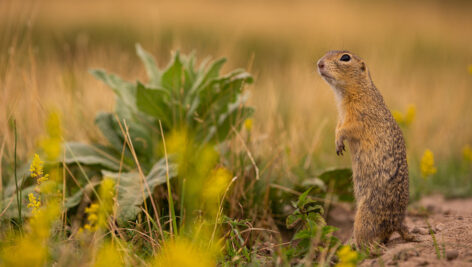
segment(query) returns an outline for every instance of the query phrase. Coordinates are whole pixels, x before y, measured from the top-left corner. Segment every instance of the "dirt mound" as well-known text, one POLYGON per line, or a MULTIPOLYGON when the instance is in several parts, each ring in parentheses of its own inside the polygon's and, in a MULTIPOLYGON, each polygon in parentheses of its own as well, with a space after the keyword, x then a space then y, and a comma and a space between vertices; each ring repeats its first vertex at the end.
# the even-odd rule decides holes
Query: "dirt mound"
MULTIPOLYGON (((383 254, 376 258, 368 259, 362 262, 360 266, 386 266, 390 265, 397 266, 472 266, 472 199, 466 199, 446 200, 440 196, 431 196, 425 198, 411 206, 406 219, 406 223, 409 228, 417 237, 419 242, 406 243, 400 238, 398 234, 394 234, 384 249, 383 254)), ((329 223, 340 228, 338 235, 341 240, 345 241, 351 238, 353 218, 353 213, 352 208, 345 206, 336 206, 330 214, 329 223)))

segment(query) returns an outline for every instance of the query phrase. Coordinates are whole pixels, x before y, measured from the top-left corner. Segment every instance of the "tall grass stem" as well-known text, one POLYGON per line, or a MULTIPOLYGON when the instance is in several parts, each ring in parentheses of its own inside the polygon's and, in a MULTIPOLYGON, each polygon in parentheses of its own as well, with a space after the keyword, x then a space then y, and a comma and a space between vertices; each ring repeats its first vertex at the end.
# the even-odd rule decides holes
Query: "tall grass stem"
POLYGON ((170 182, 169 172, 168 157, 166 148, 166 144, 164 135, 161 121, 159 120, 160 131, 161 133, 163 143, 165 159, 166 163, 166 180, 168 192, 168 197, 169 209, 171 217, 170 230, 171 236, 173 235, 174 231, 177 231, 177 226, 176 222, 174 206, 170 182))
POLYGON ((21 210, 22 212, 21 200, 22 196, 21 191, 21 185, 20 187, 18 186, 17 169, 17 129, 16 120, 13 120, 14 132, 14 172, 16 191, 17 198, 18 216, 19 224, 22 225, 22 215, 21 210))

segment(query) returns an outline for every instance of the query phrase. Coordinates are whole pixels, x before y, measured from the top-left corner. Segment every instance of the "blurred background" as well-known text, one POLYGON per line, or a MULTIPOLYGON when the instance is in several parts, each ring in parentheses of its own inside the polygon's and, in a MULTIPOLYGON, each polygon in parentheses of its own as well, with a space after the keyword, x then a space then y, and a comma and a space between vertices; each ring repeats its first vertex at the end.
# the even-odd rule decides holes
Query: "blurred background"
MULTIPOLYGON (((162 68, 170 58, 172 51, 179 50, 184 53, 195 51, 198 57, 229 58, 223 71, 239 67, 245 68, 255 76, 255 83, 248 87, 251 104, 256 110, 252 126, 252 152, 259 157, 270 158, 282 152, 286 166, 295 166, 308 157, 315 169, 350 165, 350 157, 337 158, 334 149, 334 130, 337 114, 332 90, 316 73, 315 62, 328 50, 347 49, 363 58, 370 69, 371 75, 390 109, 402 114, 409 113, 412 121, 403 127, 407 143, 412 176, 418 176, 420 159, 426 148, 432 150, 438 164, 437 191, 446 184, 458 190, 450 194, 457 195, 472 193, 471 173, 455 172, 463 163, 463 151, 472 141, 472 16, 472 1, 464 1, 232 1, 69 1, 65 0, 23 1, 1 0, 0 8, 0 148, 4 162, 11 162, 13 155, 12 118, 17 119, 19 139, 18 148, 19 158, 26 159, 31 156, 44 129, 44 120, 51 108, 62 113, 65 139, 98 143, 103 140, 93 122, 96 111, 113 109, 114 97, 112 91, 88 73, 91 68, 103 68, 131 81, 146 79, 144 68, 135 53, 135 44, 139 43, 153 54, 162 68)), ((288 172, 280 175, 285 179, 300 179, 288 172)))

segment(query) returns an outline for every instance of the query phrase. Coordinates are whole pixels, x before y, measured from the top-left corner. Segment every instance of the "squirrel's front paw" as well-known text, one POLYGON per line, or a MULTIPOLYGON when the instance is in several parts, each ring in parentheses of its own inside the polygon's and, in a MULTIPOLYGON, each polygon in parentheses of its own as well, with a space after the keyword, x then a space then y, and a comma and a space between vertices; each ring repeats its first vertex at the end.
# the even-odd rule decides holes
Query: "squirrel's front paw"
POLYGON ((336 143, 336 153, 339 157, 339 155, 343 155, 343 151, 347 151, 345 150, 345 146, 342 140, 337 140, 336 143))

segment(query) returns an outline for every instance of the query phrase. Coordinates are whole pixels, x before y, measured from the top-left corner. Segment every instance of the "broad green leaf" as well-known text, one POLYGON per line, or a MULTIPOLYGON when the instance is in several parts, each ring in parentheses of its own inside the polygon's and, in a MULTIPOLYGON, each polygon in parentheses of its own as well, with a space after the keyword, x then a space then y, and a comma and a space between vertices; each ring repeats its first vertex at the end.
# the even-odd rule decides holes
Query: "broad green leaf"
MULTIPOLYGON (((107 149, 96 146, 80 143, 73 142, 69 142, 65 144, 65 153, 64 162, 67 164, 71 164, 78 163, 86 165, 99 165, 106 168, 110 170, 119 170, 120 164, 115 155, 111 153, 107 149)), ((127 168, 127 165, 122 167, 127 168)))
POLYGON ((140 58, 145 66, 146 70, 149 80, 149 86, 152 87, 157 87, 160 85, 161 75, 158 68, 153 56, 142 48, 140 44, 136 44, 136 50, 137 54, 140 58))
POLYGON ((184 85, 185 95, 190 90, 195 83, 198 74, 195 70, 194 63, 195 65, 195 53, 192 52, 192 53, 183 60, 182 59, 183 63, 184 76, 185 80, 184 85))
POLYGON ((199 90, 199 88, 202 88, 213 79, 218 77, 218 75, 223 65, 226 61, 225 57, 220 59, 215 61, 204 71, 204 72, 200 74, 198 79, 196 80, 194 85, 191 90, 191 94, 199 90))
MULTIPOLYGON (((87 187, 81 187, 77 192, 70 196, 66 198, 66 200, 64 206, 67 210, 76 206, 81 202, 84 192, 85 191, 87 187)), ((100 184, 100 183, 96 181, 97 182, 93 182, 90 184, 94 187, 100 184)))
POLYGON ((136 104, 140 111, 144 112, 149 115, 150 115, 159 120, 161 120, 164 125, 169 126, 172 120, 172 115, 173 115, 169 106, 170 102, 169 95, 166 91, 159 89, 153 89, 147 88, 138 81, 136 101, 137 100, 136 104))
POLYGON ((119 152, 121 152, 123 148, 124 143, 124 139, 121 133, 120 129, 116 129, 116 121, 113 114, 109 113, 99 112, 95 119, 95 123, 102 133, 107 139, 110 144, 119 152))
MULTIPOLYGON (((8 194, 10 195, 5 194, 3 199, 2 199, 0 207, 2 207, 2 210, 0 210, 2 213, 4 208, 7 208, 3 214, 1 218, 2 219, 18 218, 18 207, 16 199, 16 194, 8 194)), ((30 186, 22 189, 22 200, 21 198, 22 203, 28 203, 28 194, 31 193, 35 192, 36 184, 34 184, 30 186)), ((21 214, 25 217, 29 217, 31 214, 31 209, 27 208, 27 204, 23 204, 21 214)))
MULTIPOLYGON (((134 220, 139 212, 141 212, 141 206, 145 199, 149 198, 149 191, 152 193, 155 187, 166 182, 166 170, 165 159, 162 159, 156 163, 155 163, 148 175, 145 178, 145 183, 136 171, 125 173, 119 173, 106 171, 102 171, 103 176, 111 178, 115 180, 118 187, 118 204, 117 219, 120 225, 122 225, 128 221, 134 220)), ((169 165, 169 177, 171 178, 176 175, 176 167, 173 165, 169 165)))
POLYGON ((125 104, 130 108, 134 107, 135 91, 135 85, 129 82, 123 80, 119 77, 113 74, 107 74, 104 70, 96 69, 90 71, 92 75, 106 84, 116 93, 118 97, 125 101, 125 104))
MULTIPOLYGON (((26 179, 31 179, 30 176, 30 169, 31 161, 27 162, 29 163, 24 164, 20 167, 18 167, 17 171, 18 181, 18 185, 24 184, 26 179)), ((16 189, 15 180, 13 176, 12 179, 7 179, 8 185, 4 188, 2 193, 6 198, 12 196, 16 191, 16 189)))
POLYGON ((163 73, 162 76, 162 81, 161 83, 162 87, 170 92, 172 92, 172 95, 179 95, 182 83, 182 68, 183 66, 181 61, 179 52, 177 51, 174 56, 173 60, 171 63, 163 73))

